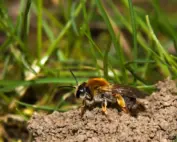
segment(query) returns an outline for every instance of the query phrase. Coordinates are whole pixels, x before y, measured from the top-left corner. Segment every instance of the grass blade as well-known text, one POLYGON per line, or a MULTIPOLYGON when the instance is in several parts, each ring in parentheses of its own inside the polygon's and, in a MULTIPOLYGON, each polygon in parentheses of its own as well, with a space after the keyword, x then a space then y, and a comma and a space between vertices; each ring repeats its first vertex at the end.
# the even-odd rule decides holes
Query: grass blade
MULTIPOLYGON (((132 0, 128 0, 129 4, 130 13, 131 17, 132 28, 133 32, 133 42, 134 48, 133 46, 134 51, 133 49, 134 53, 133 51, 134 56, 134 60, 135 60, 139 57, 137 57, 138 55, 137 40, 136 24, 136 20, 135 13, 133 7, 132 0)), ((135 64, 134 68, 135 66, 135 70, 137 68, 137 64, 135 64)))
POLYGON ((162 60, 165 62, 167 61, 167 64, 170 64, 172 70, 173 70, 176 76, 177 72, 177 64, 173 59, 172 57, 171 59, 171 57, 164 49, 157 38, 151 26, 148 15, 147 14, 146 19, 147 23, 152 37, 156 44, 158 49, 158 51, 160 55, 162 60))
POLYGON ((38 10, 37 19, 37 48, 38 58, 42 57, 41 56, 42 42, 42 14, 43 4, 43 0, 38 0, 37 3, 38 10))
POLYGON ((124 77, 123 82, 124 83, 126 84, 128 80, 128 78, 124 64, 124 57, 123 53, 122 53, 119 45, 117 41, 116 36, 114 32, 113 28, 106 12, 104 9, 102 4, 100 0, 96 0, 96 2, 97 6, 101 13, 101 15, 103 18, 108 28, 108 30, 110 34, 116 50, 119 58, 119 64, 121 71, 123 75, 122 76, 124 77))

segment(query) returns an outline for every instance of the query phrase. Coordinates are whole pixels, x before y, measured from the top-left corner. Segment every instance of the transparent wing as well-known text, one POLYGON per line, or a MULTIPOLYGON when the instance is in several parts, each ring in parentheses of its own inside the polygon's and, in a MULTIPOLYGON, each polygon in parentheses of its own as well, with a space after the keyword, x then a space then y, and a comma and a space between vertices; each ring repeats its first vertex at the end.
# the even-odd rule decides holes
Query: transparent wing
POLYGON ((143 98, 147 95, 145 93, 136 88, 124 85, 113 85, 112 88, 112 93, 117 93, 123 96, 125 96, 133 98, 143 98))

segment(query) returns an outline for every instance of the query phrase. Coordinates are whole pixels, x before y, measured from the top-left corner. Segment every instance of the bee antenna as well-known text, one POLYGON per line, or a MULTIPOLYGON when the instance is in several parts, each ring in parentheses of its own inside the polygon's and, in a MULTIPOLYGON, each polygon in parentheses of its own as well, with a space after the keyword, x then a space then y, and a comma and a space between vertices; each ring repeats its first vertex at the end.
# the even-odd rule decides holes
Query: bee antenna
POLYGON ((76 77, 72 71, 71 69, 70 71, 76 82, 77 87, 79 85, 78 81, 76 77))
POLYGON ((74 86, 58 86, 58 88, 75 88, 76 90, 76 87, 74 86))

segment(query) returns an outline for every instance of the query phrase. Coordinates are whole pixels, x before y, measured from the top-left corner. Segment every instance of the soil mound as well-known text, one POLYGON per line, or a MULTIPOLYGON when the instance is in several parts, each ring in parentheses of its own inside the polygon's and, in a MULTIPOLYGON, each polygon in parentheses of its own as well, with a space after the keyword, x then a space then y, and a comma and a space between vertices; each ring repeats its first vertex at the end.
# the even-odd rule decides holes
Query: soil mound
POLYGON ((34 139, 33 140, 38 142, 43 141, 79 142, 133 142, 145 142, 149 141, 158 142, 166 142, 176 140, 177 134, 177 90, 175 82, 170 80, 166 80, 157 84, 158 91, 149 96, 142 100, 138 100, 145 105, 146 111, 139 113, 137 117, 132 116, 123 112, 119 112, 115 109, 109 108, 108 111, 108 116, 103 115, 100 108, 96 108, 90 111, 86 111, 82 119, 80 116, 80 109, 73 110, 63 113, 58 112, 54 112, 48 115, 34 114, 30 121, 28 123, 28 129, 32 134, 34 139))

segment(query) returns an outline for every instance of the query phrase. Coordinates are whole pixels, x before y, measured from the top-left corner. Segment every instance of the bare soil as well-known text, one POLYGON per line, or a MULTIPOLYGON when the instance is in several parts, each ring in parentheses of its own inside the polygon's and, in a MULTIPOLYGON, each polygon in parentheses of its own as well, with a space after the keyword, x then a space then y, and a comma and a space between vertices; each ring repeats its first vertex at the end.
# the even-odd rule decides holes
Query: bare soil
POLYGON ((142 100, 138 100, 145 105, 146 111, 139 113, 137 117, 132 116, 123 112, 119 112, 114 108, 108 108, 108 116, 103 115, 100 108, 96 108, 90 111, 87 111, 81 119, 80 115, 80 109, 73 110, 63 113, 58 112, 54 112, 48 115, 40 114, 35 113, 31 119, 28 123, 28 130, 33 134, 33 140, 38 142, 45 141, 78 142, 133 142, 167 142, 176 140, 177 132, 177 93, 176 82, 169 80, 165 80, 167 81, 157 83, 157 87, 158 91, 149 96, 142 100))

